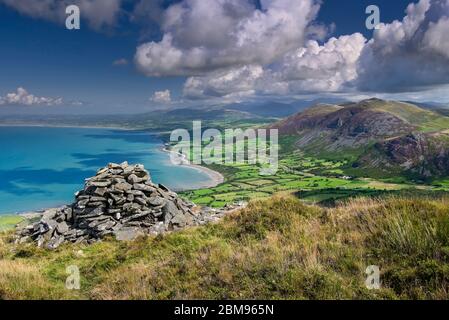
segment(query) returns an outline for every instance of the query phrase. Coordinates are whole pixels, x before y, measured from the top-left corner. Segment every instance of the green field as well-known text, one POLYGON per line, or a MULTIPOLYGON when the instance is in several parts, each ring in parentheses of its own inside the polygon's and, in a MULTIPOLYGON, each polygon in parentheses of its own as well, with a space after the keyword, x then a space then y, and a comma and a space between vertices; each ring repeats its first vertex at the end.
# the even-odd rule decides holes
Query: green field
POLYGON ((417 185, 402 179, 392 179, 378 180, 369 178, 350 176, 345 175, 349 160, 334 159, 334 160, 306 157, 292 148, 293 141, 288 137, 280 140, 280 150, 279 171, 273 176, 261 176, 259 167, 255 165, 241 164, 211 165, 210 168, 220 172, 225 176, 226 182, 214 188, 196 190, 182 193, 183 195, 197 204, 217 207, 242 201, 247 201, 251 199, 264 198, 280 193, 286 193, 295 194, 303 200, 309 202, 315 202, 331 201, 358 195, 374 195, 387 192, 397 192, 406 190, 413 191, 447 191, 449 187, 449 181, 444 181, 430 185, 417 185))
POLYGON ((11 228, 23 221, 24 221, 24 218, 18 215, 4 215, 0 216, 0 232, 11 228))

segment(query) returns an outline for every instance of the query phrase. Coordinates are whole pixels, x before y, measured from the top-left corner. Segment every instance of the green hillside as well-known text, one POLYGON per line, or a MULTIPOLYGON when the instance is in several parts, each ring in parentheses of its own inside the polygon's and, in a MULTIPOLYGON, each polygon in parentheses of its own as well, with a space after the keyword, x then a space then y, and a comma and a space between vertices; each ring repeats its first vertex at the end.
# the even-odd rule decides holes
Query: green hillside
POLYGON ((445 130, 445 129, 449 129, 449 117, 447 117, 432 111, 424 109, 410 103, 392 101, 374 100, 376 101, 368 103, 371 109, 391 113, 409 123, 417 126, 418 130, 425 132, 445 130))

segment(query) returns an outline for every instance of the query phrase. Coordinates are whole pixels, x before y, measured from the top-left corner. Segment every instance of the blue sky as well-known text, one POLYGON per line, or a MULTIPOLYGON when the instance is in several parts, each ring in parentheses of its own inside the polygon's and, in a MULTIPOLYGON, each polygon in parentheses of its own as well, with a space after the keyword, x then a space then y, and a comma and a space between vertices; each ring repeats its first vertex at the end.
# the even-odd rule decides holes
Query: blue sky
POLYGON ((170 79, 164 78, 150 79, 135 71, 132 61, 128 66, 113 66, 113 61, 123 58, 127 58, 131 61, 140 38, 137 30, 128 31, 129 25, 109 33, 95 31, 83 26, 79 31, 69 31, 59 24, 22 15, 4 6, 0 6, 0 39, 2 46, 0 53, 0 95, 14 90, 18 87, 23 87, 34 94, 41 96, 61 96, 68 100, 81 101, 94 105, 100 109, 112 104, 143 104, 150 96, 153 91, 171 89, 176 92, 182 84, 182 79, 170 79))
MULTIPOLYGON (((300 99, 315 96, 340 95, 344 97, 360 97, 374 95, 442 101, 449 97, 439 95, 448 82, 446 70, 433 79, 426 76, 423 83, 417 80, 402 86, 404 79, 393 81, 388 88, 369 81, 366 75, 345 74, 331 79, 313 78, 318 74, 344 73, 354 67, 350 65, 339 71, 341 64, 355 63, 353 57, 344 57, 342 61, 335 61, 333 54, 339 57, 352 51, 332 47, 341 45, 356 46, 360 52, 373 33, 365 28, 365 8, 371 4, 378 5, 381 11, 381 22, 388 24, 396 19, 402 22, 409 0, 340 0, 324 0, 320 5, 312 0, 264 0, 254 3, 249 0, 246 7, 237 7, 234 0, 221 0, 232 4, 243 18, 233 13, 231 18, 219 13, 217 17, 217 30, 231 21, 233 25, 251 17, 255 9, 267 14, 266 20, 257 20, 261 29, 282 14, 295 15, 296 6, 308 3, 304 10, 320 6, 313 18, 302 16, 302 11, 297 10, 298 21, 304 20, 306 24, 293 22, 273 35, 261 34, 254 40, 251 33, 241 35, 239 30, 233 30, 239 37, 251 41, 276 41, 284 36, 289 42, 284 50, 243 43, 242 50, 236 52, 234 40, 225 38, 217 45, 207 31, 215 29, 214 22, 195 21, 201 19, 204 5, 194 4, 195 0, 175 1, 183 11, 185 22, 171 21, 177 11, 169 8, 174 4, 169 1, 152 1, 112 0, 118 4, 116 8, 108 7, 103 11, 114 14, 113 19, 105 13, 104 24, 96 27, 94 17, 102 15, 102 0, 90 0, 68 1, 76 3, 91 1, 99 3, 96 12, 81 11, 81 30, 70 31, 65 28, 63 12, 46 12, 47 8, 36 7, 36 11, 28 10, 27 3, 32 0, 0 0, 0 113, 26 112, 45 113, 93 113, 142 112, 156 108, 195 104, 216 104, 256 99, 300 99), (314 41, 323 48, 332 36, 340 40, 335 45, 330 43, 327 51, 319 54, 307 41, 314 41), (25 88, 24 94, 43 99, 31 99, 29 104, 14 100, 18 88, 25 88), (163 50, 173 50, 178 60, 155 63, 170 56, 163 50), (224 53, 227 58, 214 63, 216 52, 224 53), (140 52, 150 57, 134 61, 134 56, 140 52), (297 53, 302 47, 307 48, 304 57, 298 58, 297 53), (361 33, 363 37, 354 36, 348 40, 338 38, 361 33), (276 91, 266 84, 275 81, 276 91), (205 49, 196 56, 195 48, 205 49), (240 58, 249 52, 248 60, 240 58), (291 3, 292 10, 284 10, 291 3), (183 34, 181 30, 188 30, 189 34, 183 34), (290 72, 293 65, 298 70, 290 72), (120 60, 128 63, 113 63, 120 60), (7 94, 15 95, 7 99, 7 94), (321 70, 321 65, 328 66, 321 70)), ((442 48, 435 44, 441 35, 432 29, 431 37, 424 37, 436 52, 442 48)), ((372 46, 375 58, 380 45, 389 45, 387 37, 381 39, 372 46)), ((425 74, 441 69, 436 64, 418 73, 425 74)), ((211 15, 222 11, 223 7, 211 5, 211 15)), ((443 21, 446 15, 432 16, 432 23, 443 21)), ((432 8, 428 7, 425 19, 429 19, 432 8)), ((418 28, 427 28, 423 18, 418 28)), ((424 54, 417 52, 415 57, 425 59, 424 54)), ((442 64, 448 61, 438 52, 442 64)), ((407 63, 398 73, 409 69, 407 63)), ((407 47, 415 40, 409 37, 407 47)), ((410 73, 414 80, 418 74, 410 73)), ((228 32, 222 29, 218 35, 228 32)), ((447 25, 441 23, 441 30, 447 25)), ((402 49, 394 47, 397 53, 402 49)))

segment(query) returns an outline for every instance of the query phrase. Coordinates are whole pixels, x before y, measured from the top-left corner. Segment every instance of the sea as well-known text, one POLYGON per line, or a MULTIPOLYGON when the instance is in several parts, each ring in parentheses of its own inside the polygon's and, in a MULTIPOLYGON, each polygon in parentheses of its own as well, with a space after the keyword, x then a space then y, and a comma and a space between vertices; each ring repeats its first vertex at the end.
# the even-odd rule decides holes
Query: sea
POLYGON ((163 143, 156 135, 150 132, 112 129, 85 128, 25 127, 5 126, 0 128, 0 214, 21 213, 59 206, 73 202, 75 192, 83 188, 85 179, 95 175, 96 171, 111 162, 120 163, 127 160, 130 164, 140 163, 145 165, 155 183, 161 183, 174 190, 184 190, 204 187, 211 182, 211 177, 197 168, 173 165, 170 161, 170 155, 163 151, 163 143))

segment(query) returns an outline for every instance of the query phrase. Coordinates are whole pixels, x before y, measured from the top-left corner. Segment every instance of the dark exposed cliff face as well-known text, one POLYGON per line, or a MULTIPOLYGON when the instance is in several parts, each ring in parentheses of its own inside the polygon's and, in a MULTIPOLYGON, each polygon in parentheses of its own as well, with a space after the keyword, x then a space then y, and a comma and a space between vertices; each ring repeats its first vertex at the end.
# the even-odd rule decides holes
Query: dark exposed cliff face
POLYGON ((307 148, 308 145, 319 143, 323 149, 328 151, 342 148, 355 147, 360 146, 383 139, 413 132, 415 127, 396 116, 392 114, 371 109, 365 106, 356 106, 343 108, 339 106, 319 106, 310 109, 303 113, 292 116, 272 126, 279 130, 280 134, 289 135, 299 135, 297 146, 307 148))
POLYGON ((427 179, 438 176, 449 176, 449 136, 443 133, 433 134, 428 134, 416 133, 377 143, 370 152, 360 158, 360 163, 362 167, 374 167, 386 170, 390 168, 396 168, 423 179, 427 179))
POLYGON ((373 111, 362 107, 355 107, 351 108, 346 108, 333 113, 325 117, 323 123, 327 128, 336 130, 337 135, 350 138, 371 138, 373 139, 392 136, 409 132, 413 130, 413 126, 409 125, 399 118, 391 114, 373 111))

